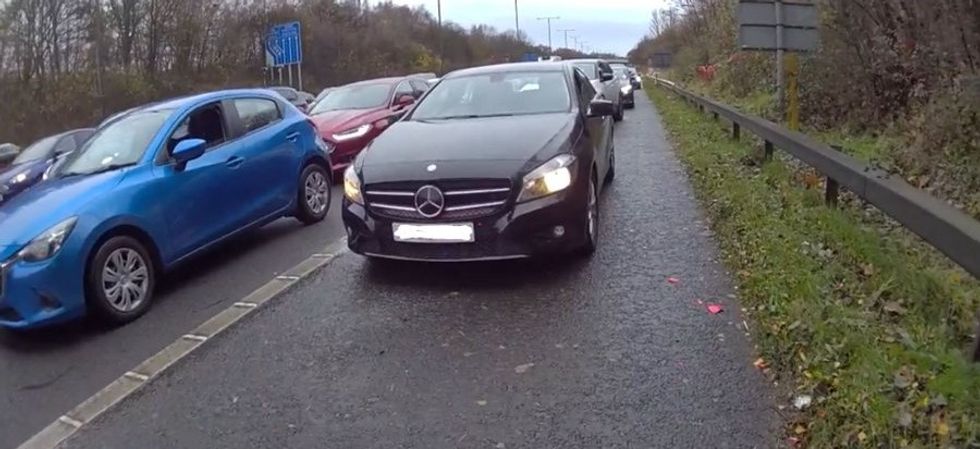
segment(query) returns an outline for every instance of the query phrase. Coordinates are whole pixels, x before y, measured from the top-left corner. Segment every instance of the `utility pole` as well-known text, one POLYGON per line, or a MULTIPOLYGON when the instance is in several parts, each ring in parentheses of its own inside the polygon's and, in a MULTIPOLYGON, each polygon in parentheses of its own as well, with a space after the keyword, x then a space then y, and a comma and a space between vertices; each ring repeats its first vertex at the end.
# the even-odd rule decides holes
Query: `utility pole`
POLYGON ((442 22, 441 5, 441 0, 437 0, 438 29, 439 39, 439 63, 440 61, 439 69, 440 75, 442 75, 444 62, 443 61, 444 57, 443 30, 442 22))
POLYGON ((520 37, 519 17, 518 10, 518 0, 514 0, 515 25, 515 34, 519 41, 520 37))
POLYGON ((567 49, 571 47, 568 46, 568 41, 569 35, 567 34, 571 31, 577 31, 574 29, 561 29, 556 31, 563 32, 564 34, 564 47, 562 47, 567 49))
POLYGON ((553 52, 552 40, 551 29, 551 20, 558 20, 561 18, 558 16, 550 16, 546 17, 540 17, 536 20, 546 20, 548 25, 548 36, 549 52, 553 52))

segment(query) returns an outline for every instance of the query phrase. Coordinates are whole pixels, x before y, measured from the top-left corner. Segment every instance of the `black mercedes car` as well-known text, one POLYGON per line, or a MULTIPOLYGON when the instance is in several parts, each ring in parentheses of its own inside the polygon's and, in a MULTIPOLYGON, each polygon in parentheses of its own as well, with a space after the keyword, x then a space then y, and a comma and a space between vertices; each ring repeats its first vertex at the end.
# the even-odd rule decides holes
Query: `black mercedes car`
POLYGON ((599 98, 588 77, 570 63, 543 62, 506 64, 466 69, 448 74, 419 100, 415 107, 370 144, 345 172, 343 217, 352 251, 371 257, 431 261, 461 261, 523 258, 548 253, 579 252, 591 255, 598 242, 599 199, 605 182, 614 177, 613 103, 599 98))

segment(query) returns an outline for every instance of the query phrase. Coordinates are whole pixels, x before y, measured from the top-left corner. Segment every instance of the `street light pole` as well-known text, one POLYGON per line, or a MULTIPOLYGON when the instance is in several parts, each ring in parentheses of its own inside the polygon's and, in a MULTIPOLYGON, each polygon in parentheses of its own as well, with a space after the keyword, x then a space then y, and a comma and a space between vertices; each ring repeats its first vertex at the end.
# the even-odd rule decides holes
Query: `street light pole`
POLYGON ((558 16, 550 16, 546 17, 540 17, 536 20, 546 20, 548 25, 548 36, 549 52, 553 52, 552 40, 551 29, 551 20, 558 20, 561 18, 558 16))
POLYGON ((518 0, 514 0, 515 25, 515 34, 518 39, 520 39, 519 17, 518 8, 518 0))
POLYGON ((575 29, 561 29, 556 31, 563 32, 564 34, 564 48, 568 49, 569 48, 568 43, 568 37, 569 39, 568 33, 571 31, 575 31, 575 29))
POLYGON ((438 31, 439 37, 439 60, 440 64, 439 69, 441 75, 443 70, 444 58, 443 29, 442 25, 441 4, 441 0, 437 0, 438 31))

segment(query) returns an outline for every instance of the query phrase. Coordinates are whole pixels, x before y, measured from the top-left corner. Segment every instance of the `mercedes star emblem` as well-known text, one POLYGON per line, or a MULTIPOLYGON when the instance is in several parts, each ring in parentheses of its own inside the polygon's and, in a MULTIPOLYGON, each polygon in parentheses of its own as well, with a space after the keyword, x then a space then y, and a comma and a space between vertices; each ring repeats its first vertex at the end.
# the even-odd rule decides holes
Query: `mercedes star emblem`
POLYGON ((443 194, 437 187, 431 185, 427 185, 420 188, 416 193, 414 197, 414 202, 416 209, 423 217, 430 218, 435 217, 441 213, 444 207, 445 202, 443 194))
POLYGON ((433 172, 438 168, 436 164, 431 164, 427 166, 426 169, 429 172, 433 172))

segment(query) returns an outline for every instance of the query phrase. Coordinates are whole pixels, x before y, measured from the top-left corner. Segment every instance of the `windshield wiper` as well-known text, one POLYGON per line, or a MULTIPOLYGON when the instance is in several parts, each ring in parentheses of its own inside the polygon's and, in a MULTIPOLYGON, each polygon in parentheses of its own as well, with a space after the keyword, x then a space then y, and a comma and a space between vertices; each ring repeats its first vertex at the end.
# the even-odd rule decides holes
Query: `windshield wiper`
POLYGON ((425 118, 419 120, 441 120, 464 119, 487 118, 496 117, 507 117, 519 115, 515 113, 500 113, 498 114, 485 114, 481 115, 475 114, 446 116, 425 118))
POLYGON ((76 176, 86 176, 93 175, 135 165, 135 163, 122 163, 118 164, 111 164, 101 167, 97 170, 84 172, 63 172, 59 178, 66 178, 76 176))

